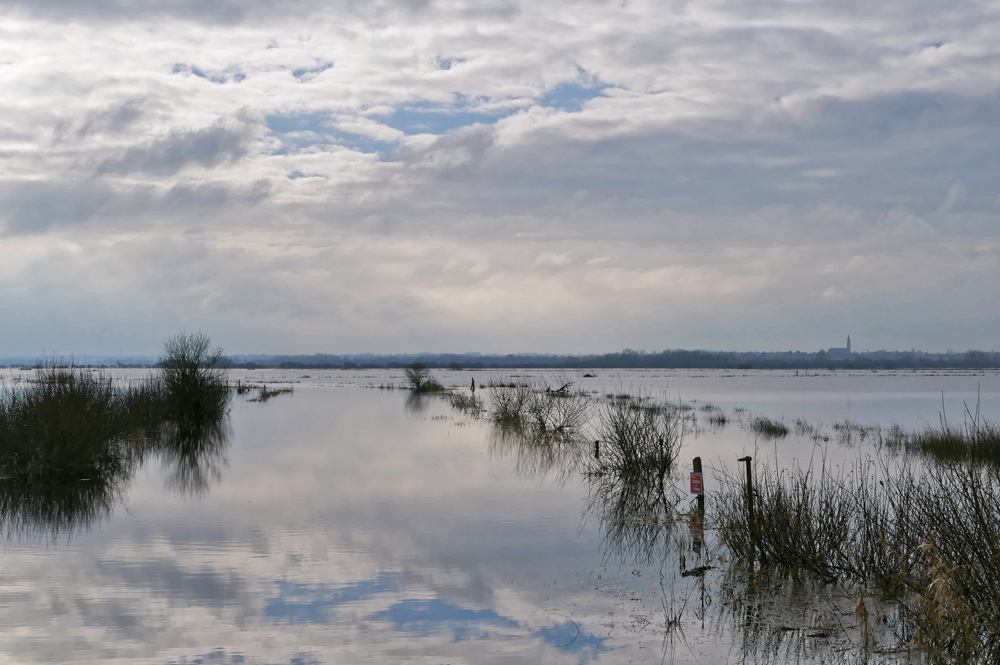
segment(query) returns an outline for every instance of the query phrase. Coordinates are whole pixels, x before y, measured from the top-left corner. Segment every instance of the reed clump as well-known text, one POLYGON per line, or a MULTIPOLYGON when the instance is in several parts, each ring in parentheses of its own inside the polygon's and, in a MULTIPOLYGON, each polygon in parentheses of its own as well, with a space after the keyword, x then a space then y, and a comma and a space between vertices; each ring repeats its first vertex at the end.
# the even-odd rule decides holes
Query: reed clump
POLYGON ((1000 471, 996 466, 964 463, 937 464, 918 472, 906 465, 891 470, 870 460, 855 467, 850 473, 829 471, 782 473, 765 469, 758 473, 754 485, 754 517, 750 518, 744 481, 735 477, 724 478, 714 502, 720 539, 738 562, 805 575, 850 590, 865 589, 889 609, 879 619, 899 621, 909 646, 921 647, 933 662, 1000 663, 1000 537, 1000 471))
POLYGON ((45 367, 37 370, 29 380, 0 389, 0 523, 9 533, 35 529, 56 532, 91 523, 110 513, 122 496, 131 474, 149 454, 167 451, 180 437, 168 433, 184 432, 183 439, 190 442, 204 431, 222 422, 229 409, 230 391, 225 371, 219 365, 221 351, 209 352, 210 340, 201 334, 177 336, 166 340, 160 371, 151 378, 116 380, 101 372, 71 367, 45 367))
POLYGON ((789 428, 783 422, 763 416, 757 416, 750 421, 749 427, 751 431, 761 436, 768 438, 782 438, 788 436, 789 432, 789 428))

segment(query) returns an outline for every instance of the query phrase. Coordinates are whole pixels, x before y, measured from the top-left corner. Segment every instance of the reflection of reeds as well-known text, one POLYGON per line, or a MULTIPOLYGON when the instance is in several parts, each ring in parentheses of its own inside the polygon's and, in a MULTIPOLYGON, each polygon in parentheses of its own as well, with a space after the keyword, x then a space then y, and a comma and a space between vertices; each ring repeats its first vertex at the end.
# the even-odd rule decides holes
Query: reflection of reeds
POLYGON ((689 418, 679 410, 652 403, 643 395, 626 398, 615 397, 607 401, 599 415, 598 432, 599 456, 590 462, 588 472, 589 494, 587 514, 597 519, 602 529, 606 553, 625 559, 650 559, 658 552, 663 552, 672 533, 676 518, 676 506, 682 496, 673 487, 670 479, 686 430, 689 418))
POLYGON ((589 447, 587 442, 578 433, 557 433, 512 427, 494 426, 490 431, 488 443, 489 451, 492 457, 513 459, 517 475, 525 478, 550 476, 562 480, 569 478, 575 470, 589 447))
POLYGON ((473 418, 478 418, 484 410, 483 400, 472 393, 468 393, 457 391, 452 391, 448 397, 450 406, 454 409, 463 413, 473 418))

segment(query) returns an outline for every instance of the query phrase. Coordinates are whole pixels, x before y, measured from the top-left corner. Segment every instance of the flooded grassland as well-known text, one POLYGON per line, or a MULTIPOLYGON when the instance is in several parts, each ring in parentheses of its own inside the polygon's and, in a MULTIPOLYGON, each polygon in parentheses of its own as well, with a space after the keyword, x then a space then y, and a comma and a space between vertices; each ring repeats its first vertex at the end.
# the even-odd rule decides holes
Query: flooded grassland
MULTIPOLYGON (((233 400, 224 421, 195 431, 160 425, 152 444, 115 452, 66 480, 48 477, 32 486, 31 502, 7 480, 0 504, 5 530, 0 572, 0 660, 31 663, 306 663, 933 662, 991 662, 992 596, 974 593, 1000 558, 990 548, 968 548, 960 539, 993 529, 996 476, 984 433, 1000 408, 1000 374, 976 372, 618 372, 431 372, 446 390, 414 394, 402 372, 232 371, 233 400), (981 458, 941 457, 917 435, 943 429, 942 412, 951 428, 984 443, 981 458), (706 511, 699 514, 688 478, 695 456, 704 464, 706 511), (755 480, 753 530, 747 510, 744 458, 750 456, 755 480), (929 503, 919 490, 932 482, 955 499, 929 503), (940 635, 931 633, 925 617, 939 616, 940 635), (969 528, 943 532, 941 522, 969 528)), ((5 390, 31 381, 30 372, 3 372, 5 390)), ((136 371, 114 371, 117 383, 142 379, 136 371)))

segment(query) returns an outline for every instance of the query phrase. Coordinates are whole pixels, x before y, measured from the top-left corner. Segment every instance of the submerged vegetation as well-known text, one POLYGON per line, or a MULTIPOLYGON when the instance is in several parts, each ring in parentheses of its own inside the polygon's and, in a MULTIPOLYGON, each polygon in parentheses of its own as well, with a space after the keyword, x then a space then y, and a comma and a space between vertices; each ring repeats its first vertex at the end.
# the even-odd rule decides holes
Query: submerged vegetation
POLYGON ((849 472, 828 470, 784 472, 763 468, 753 483, 754 506, 751 514, 744 480, 725 476, 714 501, 719 540, 736 562, 751 567, 758 565, 771 572, 820 581, 857 600, 866 647, 920 647, 936 662, 991 663, 1000 661, 1000 592, 995 582, 1000 576, 1000 469, 947 462, 918 471, 908 466, 891 469, 868 462, 849 472))
MULTIPOLYGON (((683 577, 696 576, 705 612, 706 572, 722 563, 723 574, 715 576, 719 618, 727 618, 745 643, 744 652, 793 659, 811 653, 824 662, 844 662, 847 654, 861 662, 889 662, 896 653, 916 652, 931 663, 1000 663, 1000 481, 1000 427, 969 413, 964 427, 949 426, 943 415, 939 426, 916 431, 843 422, 833 424, 833 440, 846 445, 871 444, 876 454, 846 468, 815 459, 803 469, 753 466, 751 493, 745 475, 716 470, 706 514, 685 509, 678 459, 685 437, 703 425, 713 432, 731 422, 729 414, 712 405, 692 406, 624 391, 597 397, 527 380, 498 377, 489 382, 485 401, 466 391, 452 391, 449 401, 454 408, 492 423, 489 445, 492 454, 512 458, 520 475, 568 478, 579 472, 589 488, 585 517, 599 524, 606 556, 651 564, 661 557, 675 557, 683 577), (687 569, 686 556, 702 564, 687 569), (690 535, 676 527, 687 522, 690 535)), ((832 440, 821 427, 798 418, 793 425, 736 408, 731 417, 759 436, 772 439, 797 436, 819 444, 832 440)))
POLYGON ((404 376, 407 383, 407 387, 415 393, 420 393, 439 392, 444 390, 442 384, 433 377, 429 369, 425 366, 419 363, 415 363, 404 370, 404 376))
POLYGON ((211 350, 208 336, 179 334, 165 341, 160 372, 148 378, 118 381, 101 372, 75 368, 43 367, 22 385, 0 388, 0 520, 8 534, 33 531, 55 533, 91 524, 109 514, 121 498, 134 470, 152 453, 175 463, 178 488, 199 485, 204 461, 222 452, 229 439, 224 422, 232 396, 225 372, 218 366, 222 351, 211 350))

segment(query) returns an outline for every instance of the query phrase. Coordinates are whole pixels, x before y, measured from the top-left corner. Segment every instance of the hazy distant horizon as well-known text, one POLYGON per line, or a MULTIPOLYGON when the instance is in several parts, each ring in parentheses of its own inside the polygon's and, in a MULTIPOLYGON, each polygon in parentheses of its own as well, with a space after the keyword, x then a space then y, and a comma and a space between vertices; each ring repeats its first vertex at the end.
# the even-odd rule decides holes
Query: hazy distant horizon
MULTIPOLYGON (((603 358, 634 353, 647 357, 670 353, 691 354, 749 356, 757 355, 769 357, 773 360, 782 355, 816 356, 828 349, 764 351, 760 350, 666 349, 653 350, 627 349, 576 354, 542 351, 503 352, 494 353, 471 351, 462 352, 440 351, 424 351, 395 353, 361 352, 356 353, 342 352, 289 353, 275 352, 229 352, 223 349, 224 356, 228 361, 240 363, 253 362, 275 363, 286 361, 323 363, 327 359, 338 359, 360 364, 396 364, 420 361, 443 364, 462 359, 473 361, 480 359, 487 363, 506 358, 573 359, 603 358)), ((49 363, 85 365, 107 365, 122 364, 151 365, 157 362, 160 353, 129 354, 125 355, 81 354, 19 356, 0 352, 0 365, 29 365, 49 363)), ((1000 353, 994 349, 977 349, 937 351, 911 348, 907 349, 855 349, 852 357, 859 360, 877 354, 894 355, 916 354, 936 357, 959 357, 968 354, 985 354, 993 357, 994 363, 1000 362, 1000 353)), ((835 363, 851 362, 842 358, 835 363)))

